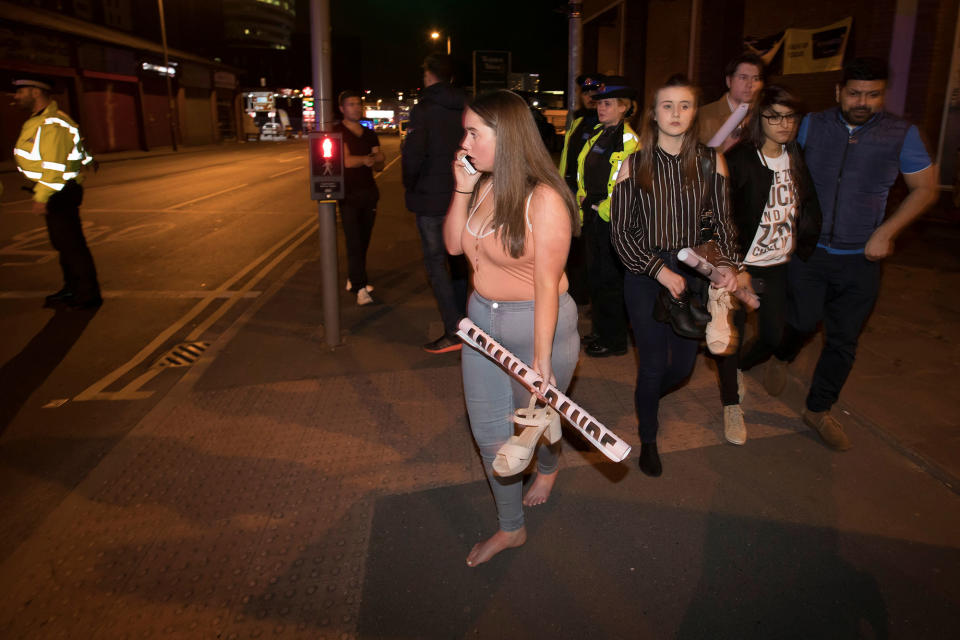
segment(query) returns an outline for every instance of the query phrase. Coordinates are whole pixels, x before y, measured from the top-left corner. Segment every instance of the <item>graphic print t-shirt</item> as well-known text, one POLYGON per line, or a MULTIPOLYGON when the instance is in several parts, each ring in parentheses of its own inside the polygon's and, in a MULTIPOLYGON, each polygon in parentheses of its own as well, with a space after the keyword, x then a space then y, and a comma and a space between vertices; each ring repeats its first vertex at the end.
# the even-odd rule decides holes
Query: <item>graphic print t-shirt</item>
POLYGON ((744 259, 744 263, 756 266, 773 266, 786 262, 793 249, 796 214, 796 208, 794 186, 789 166, 789 155, 784 151, 776 158, 760 157, 768 168, 774 172, 774 179, 772 183, 768 200, 754 239, 744 259))

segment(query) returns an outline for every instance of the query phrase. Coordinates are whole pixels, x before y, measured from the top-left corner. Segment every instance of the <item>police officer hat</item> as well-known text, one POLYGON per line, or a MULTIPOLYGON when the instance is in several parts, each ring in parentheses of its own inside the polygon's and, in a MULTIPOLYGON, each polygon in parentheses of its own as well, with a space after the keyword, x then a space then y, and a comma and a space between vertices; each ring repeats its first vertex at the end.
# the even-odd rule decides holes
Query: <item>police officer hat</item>
POLYGON ((628 83, 627 79, 622 76, 609 76, 605 78, 604 85, 599 92, 593 95, 593 99, 597 100, 611 98, 623 98, 633 100, 637 99, 638 92, 632 87, 628 83))
POLYGON ((53 88, 50 83, 37 77, 29 76, 24 76, 13 81, 13 86, 14 90, 24 87, 30 87, 40 89, 47 92, 52 92, 53 88))
POLYGON ((576 83, 583 91, 594 91, 600 89, 605 79, 605 77, 601 74, 594 73, 590 74, 581 74, 576 79, 576 83))

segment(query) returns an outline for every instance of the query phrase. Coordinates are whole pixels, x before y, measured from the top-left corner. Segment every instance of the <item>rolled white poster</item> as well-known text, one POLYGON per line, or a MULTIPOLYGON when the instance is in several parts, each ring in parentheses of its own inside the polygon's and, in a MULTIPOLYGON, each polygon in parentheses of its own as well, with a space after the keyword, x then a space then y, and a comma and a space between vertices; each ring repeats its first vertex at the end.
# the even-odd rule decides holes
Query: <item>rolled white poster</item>
POLYGON ((466 344, 488 356, 512 376, 529 387, 537 388, 547 400, 550 406, 555 410, 580 432, 582 436, 612 461, 621 462, 628 456, 631 450, 630 446, 557 388, 546 381, 530 367, 474 324, 470 319, 464 318, 459 323, 457 333, 466 344))
POLYGON ((733 131, 744 119, 748 112, 750 106, 746 103, 741 103, 731 114, 720 128, 710 140, 707 146, 714 148, 721 146, 726 139, 733 131))
MULTIPOLYGON (((723 279, 717 271, 716 267, 702 258, 692 248, 683 248, 678 253, 678 259, 708 278, 714 283, 719 284, 723 279)), ((751 291, 739 288, 732 294, 751 309, 756 309, 760 307, 760 302, 756 295, 751 291)))

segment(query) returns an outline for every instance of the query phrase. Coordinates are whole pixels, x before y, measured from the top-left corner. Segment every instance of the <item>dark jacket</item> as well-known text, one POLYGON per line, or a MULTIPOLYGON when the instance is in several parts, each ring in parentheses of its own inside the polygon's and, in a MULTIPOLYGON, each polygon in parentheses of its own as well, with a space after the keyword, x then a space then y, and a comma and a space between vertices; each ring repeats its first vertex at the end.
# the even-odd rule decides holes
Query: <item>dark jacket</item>
POLYGON ((439 82, 421 91, 419 102, 411 111, 408 131, 402 151, 402 177, 407 208, 419 216, 441 216, 446 214, 454 187, 452 164, 464 134, 462 123, 465 95, 462 90, 447 83, 439 82))
MULTIPOLYGON (((729 150, 725 157, 728 167, 732 212, 732 217, 738 232, 738 245, 739 257, 743 259, 756 236, 770 193, 775 173, 761 162, 756 147, 742 142, 729 150)), ((814 251, 820 232, 822 214, 812 178, 804 164, 801 179, 803 194, 797 208, 797 227, 795 231, 794 251, 799 258, 806 260, 814 251)))
POLYGON ((873 232, 883 221, 889 192, 900 172, 900 154, 911 123, 885 111, 877 114, 850 134, 837 106, 826 111, 810 114, 804 146, 805 157, 814 178, 824 216, 821 243, 839 249, 858 249, 864 247, 873 232))

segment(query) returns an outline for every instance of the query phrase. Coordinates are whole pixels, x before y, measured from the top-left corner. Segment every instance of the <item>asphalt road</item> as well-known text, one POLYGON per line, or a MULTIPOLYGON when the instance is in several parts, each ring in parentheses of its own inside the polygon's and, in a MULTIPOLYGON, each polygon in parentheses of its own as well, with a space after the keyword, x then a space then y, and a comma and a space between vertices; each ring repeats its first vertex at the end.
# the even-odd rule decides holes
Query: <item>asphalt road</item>
MULTIPOLYGON (((86 236, 96 263, 105 303, 97 313, 57 312, 42 308, 43 297, 61 287, 60 270, 42 219, 30 213, 30 201, 17 174, 0 174, 4 187, 0 237, 0 352, 3 399, 0 409, 0 502, 9 507, 0 529, 0 549, 13 549, 48 510, 58 503, 163 396, 186 370, 184 366, 159 366, 168 354, 185 364, 232 324, 278 278, 299 260, 314 258, 317 251, 317 205, 309 199, 305 141, 233 145, 220 149, 103 163, 85 182, 85 197, 81 212, 86 236)), ((388 164, 399 155, 399 138, 382 138, 388 164)))

